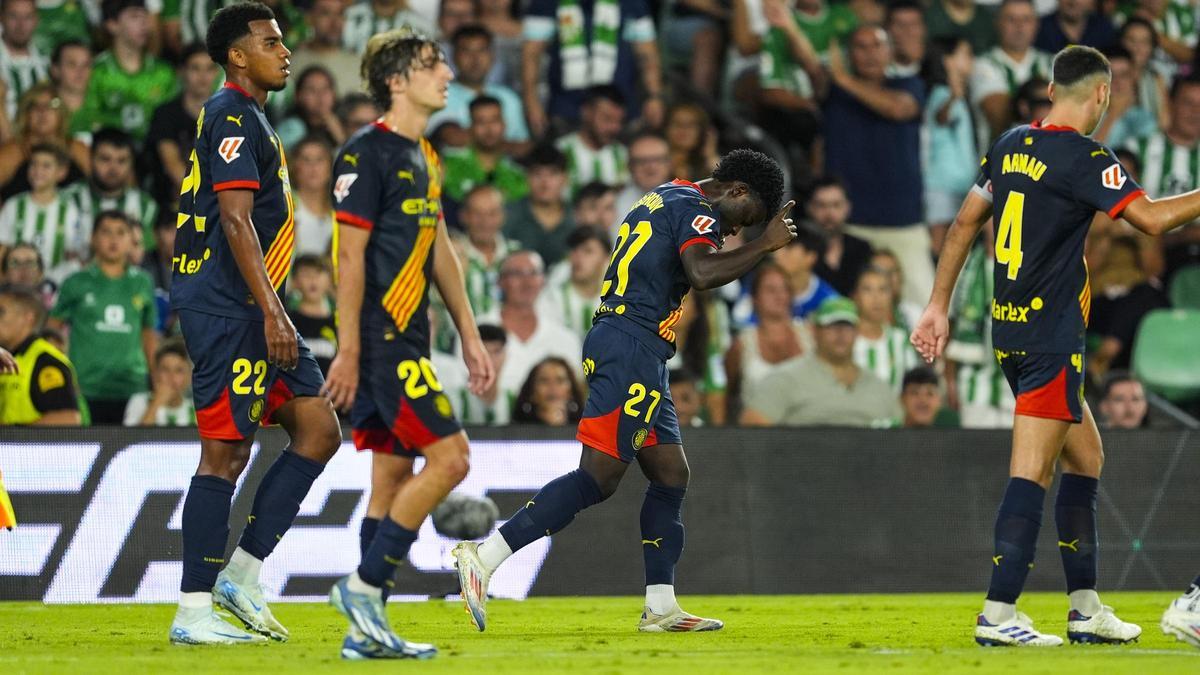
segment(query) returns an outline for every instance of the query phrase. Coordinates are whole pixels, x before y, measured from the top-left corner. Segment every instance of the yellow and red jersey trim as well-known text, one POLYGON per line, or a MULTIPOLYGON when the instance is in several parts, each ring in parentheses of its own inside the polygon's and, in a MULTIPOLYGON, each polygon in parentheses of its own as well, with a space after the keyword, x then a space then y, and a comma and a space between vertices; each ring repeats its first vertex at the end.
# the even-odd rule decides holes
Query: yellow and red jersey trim
MULTIPOLYGON (((289 182, 285 181, 282 186, 287 209, 285 221, 264 256, 264 266, 273 288, 278 291, 286 279, 290 271, 293 259, 295 238, 294 215, 294 203, 290 188, 289 182)), ((283 148, 279 145, 281 168, 281 173, 286 176, 287 164, 283 148)))
POLYGON ((683 312, 682 304, 680 307, 670 312, 664 320, 659 323, 658 330, 659 336, 669 342, 674 343, 676 338, 673 328, 680 320, 683 312))
MULTIPOLYGON (((436 226, 420 226, 412 251, 382 299, 382 305, 394 321, 398 329, 402 331, 406 330, 412 318, 424 299, 428 284, 424 269, 437 235, 436 226)), ((441 190, 441 173, 440 160, 432 145, 426 139, 420 138, 419 146, 424 156, 428 177, 427 200, 440 200, 441 190)))
POLYGON ((1078 297, 1080 305, 1083 322, 1086 328, 1089 324, 1091 299, 1092 299, 1090 287, 1090 273, 1085 259, 1083 262, 1085 273, 1085 279, 1082 290, 1078 297))

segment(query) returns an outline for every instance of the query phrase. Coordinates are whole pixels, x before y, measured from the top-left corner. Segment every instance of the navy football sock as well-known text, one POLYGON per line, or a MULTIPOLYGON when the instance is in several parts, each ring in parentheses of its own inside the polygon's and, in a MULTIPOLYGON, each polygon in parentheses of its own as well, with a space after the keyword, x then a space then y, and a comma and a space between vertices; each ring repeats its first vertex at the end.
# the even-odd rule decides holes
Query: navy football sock
POLYGON ((674 568, 680 558, 684 546, 685 532, 681 517, 681 511, 686 488, 675 488, 651 482, 646 491, 640 515, 642 543, 647 585, 673 585, 674 568))
POLYGON ((1041 524, 1045 489, 1036 483, 1022 478, 1011 478, 1007 488, 995 522, 995 550, 991 580, 987 596, 988 600, 1014 605, 1021 592, 1035 556, 1036 543, 1041 524))
POLYGON ((268 470, 261 482, 253 502, 249 522, 240 539, 239 546, 260 561, 269 556, 278 542, 290 527, 304 498, 315 480, 324 469, 324 465, 299 455, 289 450, 284 451, 268 470))
POLYGON ((360 559, 365 558, 368 550, 371 544, 374 539, 380 523, 380 518, 364 517, 360 525, 360 530, 359 534, 360 540, 360 559))
POLYGON ((517 511, 499 530, 513 553, 543 536, 548 536, 566 527, 580 511, 603 500, 604 496, 594 478, 583 469, 577 469, 548 483, 522 508, 517 511))
POLYGON ((384 588, 393 575, 397 565, 405 559, 412 544, 417 537, 417 532, 407 529, 395 522, 388 516, 380 521, 375 537, 357 570, 360 579, 370 585, 384 588))
POLYGON ((220 477, 209 475, 193 476, 185 501, 182 515, 183 567, 181 589, 182 593, 211 592, 222 565, 225 561, 225 550, 230 532, 229 516, 234 484, 220 477))
POLYGON ((1068 594, 1078 590, 1092 590, 1096 589, 1098 561, 1097 506, 1098 479, 1080 475, 1063 473, 1056 498, 1055 517, 1058 534, 1058 546, 1062 559, 1067 585, 1068 594))

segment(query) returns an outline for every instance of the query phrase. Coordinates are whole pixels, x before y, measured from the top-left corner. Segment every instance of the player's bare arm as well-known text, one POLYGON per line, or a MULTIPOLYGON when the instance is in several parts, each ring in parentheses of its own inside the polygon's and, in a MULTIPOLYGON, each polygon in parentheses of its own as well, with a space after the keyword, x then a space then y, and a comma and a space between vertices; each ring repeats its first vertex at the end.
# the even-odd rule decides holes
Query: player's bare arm
POLYGON ((247 285, 256 304, 262 309, 264 318, 264 331, 268 352, 268 361, 281 368, 290 369, 296 366, 298 359, 297 333, 269 279, 265 268, 263 252, 251 218, 254 202, 254 191, 241 189, 229 189, 217 193, 221 224, 240 273, 247 285))
POLYGON ((784 246, 796 237, 796 229, 789 214, 795 200, 786 203, 768 223, 762 236, 742 246, 726 251, 718 250, 708 246, 691 246, 682 253, 681 258, 685 273, 694 289, 703 290, 717 288, 743 276, 755 267, 767 254, 784 246))
POLYGON ((1194 190, 1188 193, 1157 199, 1151 199, 1143 195, 1129 204, 1122 213, 1122 218, 1144 233, 1151 235, 1160 235, 1200 218, 1200 190, 1194 190))
POLYGON ((330 366, 322 393, 327 396, 336 409, 348 410, 353 402, 359 379, 359 361, 361 345, 360 317, 365 285, 365 251, 371 232, 362 228, 338 224, 336 304, 337 318, 338 352, 330 366))
POLYGON ((0 347, 0 374, 16 374, 18 371, 18 366, 11 353, 0 347))
POLYGON ((968 194, 948 232, 938 264, 933 291, 928 305, 911 336, 910 341, 925 360, 930 363, 942 354, 949 337, 948 308, 956 282, 971 248, 983 225, 991 218, 992 204, 973 191, 968 194))
POLYGON ((468 300, 461 263, 454 246, 451 242, 444 219, 439 218, 437 235, 434 248, 433 279, 462 339, 463 357, 469 373, 468 387, 473 394, 480 395, 491 387, 496 375, 489 356, 480 337, 477 325, 468 300))

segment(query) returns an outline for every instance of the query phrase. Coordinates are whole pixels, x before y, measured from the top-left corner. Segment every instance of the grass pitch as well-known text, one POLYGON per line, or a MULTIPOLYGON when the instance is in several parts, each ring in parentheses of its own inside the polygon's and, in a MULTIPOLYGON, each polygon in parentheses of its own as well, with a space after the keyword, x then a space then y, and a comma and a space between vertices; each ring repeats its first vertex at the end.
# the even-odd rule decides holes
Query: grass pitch
MULTIPOLYGON (((346 623, 332 608, 322 605, 278 604, 274 609, 293 637, 287 644, 203 648, 169 646, 166 633, 175 607, 164 605, 46 606, 34 603, 0 603, 0 673, 69 673, 265 673, 269 675, 315 672, 473 672, 487 675, 569 672, 573 675, 596 673, 788 673, 811 672, 868 673, 980 673, 1011 669, 1020 673, 1100 672, 1144 675, 1200 673, 1200 652, 1161 634, 1157 622, 1172 593, 1105 593, 1122 618, 1141 624, 1144 632, 1139 644, 1124 646, 1066 646, 1055 649, 981 649, 972 642, 972 622, 981 600, 977 594, 855 596, 705 596, 685 598, 685 609, 727 621, 722 632, 698 634, 640 634, 634 631, 641 607, 641 598, 564 598, 489 602, 489 631, 477 634, 459 602, 395 603, 389 609, 394 628, 406 638, 437 643, 442 653, 430 662, 342 662, 338 654, 346 623)), ((1065 636, 1066 598, 1059 594, 1029 594, 1020 603, 1038 627, 1065 636)))

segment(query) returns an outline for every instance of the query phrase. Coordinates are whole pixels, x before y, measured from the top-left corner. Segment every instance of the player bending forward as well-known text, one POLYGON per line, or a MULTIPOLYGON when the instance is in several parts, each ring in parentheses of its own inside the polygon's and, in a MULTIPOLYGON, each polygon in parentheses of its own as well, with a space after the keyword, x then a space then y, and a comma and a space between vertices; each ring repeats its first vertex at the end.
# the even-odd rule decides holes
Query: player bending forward
POLYGON ((462 271, 441 214, 441 168, 435 152, 423 136, 430 114, 444 107, 452 74, 436 41, 402 30, 376 35, 367 43, 361 72, 383 118, 357 131, 337 154, 333 198, 337 222, 339 352, 331 366, 325 391, 338 409, 350 408, 355 447, 373 452, 371 505, 362 532, 364 554, 357 570, 332 588, 330 602, 349 619, 350 626, 342 648, 342 658, 430 658, 437 652, 431 645, 406 642, 391 630, 385 613, 384 588, 406 556, 424 519, 468 473, 468 441, 430 362, 429 282, 435 282, 460 334, 472 392, 483 393, 495 375, 468 303, 462 271), (411 477, 412 456, 424 454, 424 469, 411 477))
POLYGON ((317 363, 288 318, 281 301, 282 287, 291 265, 294 239, 293 205, 283 147, 261 110, 268 92, 285 88, 289 54, 271 10, 260 3, 235 4, 216 12, 207 32, 207 52, 225 70, 226 84, 204 104, 198 119, 196 144, 181 191, 173 265, 172 308, 178 311, 182 332, 194 362, 193 387, 201 445, 201 461, 187 494, 182 515, 183 569, 180 604, 170 631, 170 641, 179 644, 237 643, 287 639, 288 633, 266 606, 259 583, 260 565, 291 525, 308 490, 341 444, 340 429, 331 405, 319 395, 323 379, 317 363), (283 424, 292 441, 262 479, 238 547, 223 570, 234 484, 247 464, 255 430, 261 421, 283 424), (212 607, 213 600, 239 618, 252 632, 243 631, 218 618, 212 607))
POLYGON ((788 214, 793 201, 777 211, 760 238, 729 251, 719 250, 724 237, 767 219, 779 206, 783 189, 782 173, 774 161, 759 152, 738 149, 723 157, 711 177, 696 184, 678 179, 655 188, 638 201, 622 223, 601 291, 601 302, 583 346, 583 364, 590 391, 576 438, 584 444, 579 469, 552 481, 483 543, 461 542, 454 550, 463 596, 477 629, 485 630, 487 589, 491 574, 512 554, 532 542, 565 528, 580 511, 605 500, 615 491, 629 464, 636 459, 650 482, 640 515, 646 578, 646 600, 639 630, 651 632, 719 630, 723 622, 694 616, 680 609, 673 590, 674 569, 685 543, 680 511, 690 475, 674 406, 669 394, 666 362, 675 351, 673 326, 680 320, 681 300, 690 288, 713 289, 743 276, 770 252, 784 246, 797 235, 788 214))
POLYGON ((929 363, 941 355, 949 337, 947 309, 958 274, 978 232, 994 213, 999 214, 995 239, 994 297, 991 308, 995 355, 1017 399, 1009 480, 995 523, 991 581, 982 613, 976 618, 975 639, 980 645, 1055 646, 1063 644, 1061 637, 1040 633, 1015 605, 1033 563, 1045 496, 1058 462, 1063 469, 1054 511, 1070 606, 1066 628, 1071 642, 1127 643, 1138 638, 1142 628, 1120 620, 1098 597, 1096 500, 1103 457, 1101 440, 1091 412, 1083 399, 1084 338, 1091 298, 1083 252, 1086 235, 1097 210, 1124 219, 1146 234, 1157 235, 1200 217, 1200 191, 1151 201, 1117 161, 1112 151, 1085 136, 1095 129, 1109 105, 1111 74, 1107 59, 1093 48, 1072 46, 1055 55, 1049 95, 1054 104, 1043 121, 1003 133, 984 158, 979 180, 964 202, 950 230, 939 264, 932 297, 910 340, 929 363))

